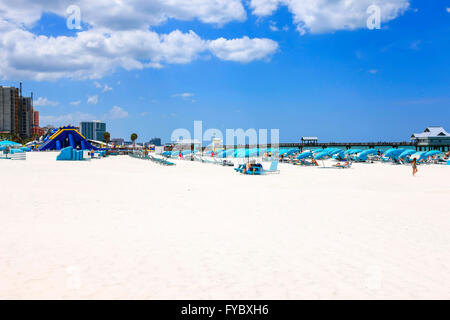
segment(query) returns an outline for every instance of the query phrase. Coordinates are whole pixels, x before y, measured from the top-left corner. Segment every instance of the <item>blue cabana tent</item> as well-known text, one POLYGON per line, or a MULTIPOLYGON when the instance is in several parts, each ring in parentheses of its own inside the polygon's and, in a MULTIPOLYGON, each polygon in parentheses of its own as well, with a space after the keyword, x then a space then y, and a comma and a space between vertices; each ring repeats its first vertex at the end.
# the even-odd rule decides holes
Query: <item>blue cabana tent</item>
POLYGON ((7 147, 7 146, 12 147, 16 147, 23 146, 19 143, 7 140, 3 140, 5 141, 0 141, 0 146, 7 147))

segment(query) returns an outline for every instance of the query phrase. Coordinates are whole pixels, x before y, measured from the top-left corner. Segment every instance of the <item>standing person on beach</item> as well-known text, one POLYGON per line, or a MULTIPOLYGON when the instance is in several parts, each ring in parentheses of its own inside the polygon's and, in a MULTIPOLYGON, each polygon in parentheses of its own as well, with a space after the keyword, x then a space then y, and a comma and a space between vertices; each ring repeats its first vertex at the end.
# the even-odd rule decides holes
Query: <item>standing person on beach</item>
POLYGON ((417 165, 417 158, 414 158, 412 162, 412 168, 413 172, 412 173, 414 177, 417 172, 418 172, 417 165))

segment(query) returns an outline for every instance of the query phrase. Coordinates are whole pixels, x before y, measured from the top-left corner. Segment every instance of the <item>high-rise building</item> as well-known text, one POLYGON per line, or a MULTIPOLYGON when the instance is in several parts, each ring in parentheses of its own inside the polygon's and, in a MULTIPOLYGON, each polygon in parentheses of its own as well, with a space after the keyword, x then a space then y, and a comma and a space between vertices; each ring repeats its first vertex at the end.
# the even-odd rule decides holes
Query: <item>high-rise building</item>
POLYGON ((32 134, 34 112, 33 107, 33 94, 29 97, 22 97, 22 84, 20 84, 20 88, 0 86, 0 132, 7 133, 11 135, 17 135, 23 138, 30 138, 32 134))
POLYGON ((33 116, 33 127, 39 127, 39 111, 34 111, 33 116))
POLYGON ((104 134, 106 131, 106 124, 100 121, 96 120, 89 122, 80 122, 81 134, 87 139, 99 141, 103 141, 104 139, 104 134))
POLYGON ((19 89, 14 87, 6 87, 0 86, 0 132, 4 133, 13 134, 19 134, 19 89))
POLYGON ((34 113, 33 106, 32 97, 22 97, 21 99, 21 103, 19 103, 19 135, 24 138, 28 138, 31 137, 34 117, 34 113))

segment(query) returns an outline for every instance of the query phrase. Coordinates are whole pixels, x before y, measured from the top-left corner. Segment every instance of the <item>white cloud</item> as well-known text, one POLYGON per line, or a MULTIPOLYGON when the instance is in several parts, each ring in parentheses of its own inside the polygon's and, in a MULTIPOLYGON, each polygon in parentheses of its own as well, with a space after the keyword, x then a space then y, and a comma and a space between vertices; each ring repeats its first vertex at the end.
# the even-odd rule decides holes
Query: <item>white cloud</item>
POLYGON ((177 97, 187 98, 192 97, 195 95, 192 93, 178 93, 180 94, 175 94, 172 96, 177 97))
POLYGON ((253 10, 253 14, 260 16, 266 16, 270 15, 275 11, 276 11, 281 1, 277 0, 251 0, 250 5, 250 6, 253 10))
POLYGON ((106 84, 105 84, 103 89, 102 92, 106 92, 114 90, 106 84))
POLYGON ((366 27, 368 18, 367 9, 370 5, 376 5, 380 7, 381 11, 381 22, 385 23, 396 18, 405 12, 409 7, 409 0, 250 0, 250 7, 253 13, 259 17, 270 16, 277 10, 279 6, 286 6, 293 15, 293 21, 296 25, 299 32, 303 34, 307 32, 316 33, 320 33, 333 32, 339 30, 353 30, 366 27))
POLYGON ((95 81, 93 82, 95 87, 98 88, 102 88, 102 86, 99 82, 95 81))
POLYGON ((449 14, 450 12, 450 8, 446 8, 446 10, 449 14))
POLYGON ((33 101, 33 105, 37 107, 46 107, 44 106, 54 107, 60 104, 59 103, 59 102, 48 100, 47 98, 39 97, 38 99, 33 101))
POLYGON ((70 102, 70 105, 77 106, 82 102, 79 100, 75 101, 70 102))
POLYGON ((99 96, 96 95, 88 97, 87 102, 88 104, 92 104, 96 105, 98 102, 98 97, 99 96))
POLYGON ((175 94, 172 96, 177 97, 181 97, 182 99, 187 101, 188 100, 193 103, 197 102, 195 101, 197 100, 193 99, 194 95, 193 93, 181 93, 179 94, 175 94))
POLYGON ((270 21, 269 25, 269 29, 272 31, 277 32, 275 31, 279 31, 279 29, 276 24, 276 22, 272 21, 270 21))
POLYGON ((143 0, 124 1, 98 0, 51 0, 42 1, 30 0, 18 0, 12 5, 6 2, 0 2, 0 12, 14 23, 29 26, 38 21, 44 11, 64 16, 67 7, 75 3, 81 8, 81 17, 84 22, 96 28, 106 28, 113 30, 147 29, 151 26, 158 25, 170 19, 185 20, 185 21, 197 19, 202 22, 220 25, 233 21, 244 21, 246 17, 246 12, 241 0, 143 0))
POLYGON ((209 42, 209 47, 213 54, 219 58, 225 60, 246 63, 256 60, 259 60, 268 58, 278 50, 278 43, 269 39, 251 39, 245 36, 242 38, 229 40, 222 38, 209 42))
POLYGON ((108 117, 109 119, 114 120, 126 118, 128 117, 128 112, 127 112, 122 108, 118 106, 113 106, 109 112, 108 117))
POLYGON ((2 34, 0 41, 0 77, 10 80, 19 79, 52 80, 63 78, 86 79, 98 79, 120 67, 129 70, 141 70, 147 68, 160 68, 165 64, 186 64, 196 59, 203 53, 211 52, 220 59, 242 62, 249 62, 254 60, 263 59, 273 54, 278 46, 276 42, 268 39, 250 39, 246 37, 240 39, 228 40, 221 38, 213 41, 201 39, 195 32, 191 31, 186 33, 176 30, 168 34, 161 35, 149 30, 138 30, 116 31, 112 33, 94 29, 77 33, 75 37, 60 36, 56 37, 37 36, 25 30, 17 28, 2 34))
POLYGON ((378 70, 376 69, 375 69, 368 70, 368 73, 373 74, 377 74, 378 72, 378 70))
POLYGON ((40 119, 41 123, 45 123, 46 124, 59 126, 60 125, 66 125, 70 124, 73 125, 77 125, 82 121, 90 121, 96 118, 94 115, 88 113, 74 112, 76 113, 72 113, 56 116, 50 116, 40 115, 40 119))

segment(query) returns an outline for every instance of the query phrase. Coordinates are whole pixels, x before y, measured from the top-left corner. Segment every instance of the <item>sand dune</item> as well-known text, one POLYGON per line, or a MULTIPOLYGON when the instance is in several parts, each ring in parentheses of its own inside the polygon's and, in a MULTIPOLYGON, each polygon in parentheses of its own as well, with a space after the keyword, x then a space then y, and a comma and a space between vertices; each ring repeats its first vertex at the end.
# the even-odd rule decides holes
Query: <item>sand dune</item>
POLYGON ((450 166, 420 166, 418 176, 412 178, 410 167, 381 164, 354 164, 352 169, 344 170, 295 167, 291 165, 280 164, 281 174, 269 176, 244 176, 237 174, 231 168, 176 160, 176 167, 162 167, 150 162, 122 156, 86 162, 56 162, 56 153, 29 153, 27 161, 0 160, 1 185, 0 224, 0 299, 44 298, 121 299, 345 299, 450 298, 450 166))

